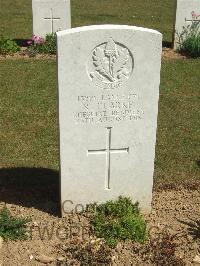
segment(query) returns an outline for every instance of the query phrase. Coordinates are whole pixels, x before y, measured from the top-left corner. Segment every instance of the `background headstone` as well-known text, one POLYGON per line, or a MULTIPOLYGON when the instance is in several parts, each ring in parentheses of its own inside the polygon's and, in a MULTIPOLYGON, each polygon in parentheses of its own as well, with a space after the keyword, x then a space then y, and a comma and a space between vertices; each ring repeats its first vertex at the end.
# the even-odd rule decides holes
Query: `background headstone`
POLYGON ((174 49, 177 49, 179 45, 178 43, 179 41, 178 34, 180 34, 185 26, 190 25, 191 25, 192 21, 193 20, 198 21, 196 20, 200 21, 200 0, 177 0, 176 7, 176 13, 174 27, 174 34, 173 38, 174 42, 174 49))
POLYGON ((37 36, 44 37, 47 35, 45 34, 53 33, 60 30, 63 30, 71 28, 71 17, 70 0, 32 0, 33 23, 33 34, 37 36))
POLYGON ((110 199, 116 199, 119 195, 131 197, 132 201, 139 201, 141 208, 148 213, 151 208, 154 162, 159 90, 162 43, 162 35, 157 31, 131 26, 102 25, 77 28, 57 33, 58 61, 59 111, 60 141, 61 185, 61 200, 64 207, 64 212, 73 206, 79 204, 83 205, 94 202, 104 202, 110 199))

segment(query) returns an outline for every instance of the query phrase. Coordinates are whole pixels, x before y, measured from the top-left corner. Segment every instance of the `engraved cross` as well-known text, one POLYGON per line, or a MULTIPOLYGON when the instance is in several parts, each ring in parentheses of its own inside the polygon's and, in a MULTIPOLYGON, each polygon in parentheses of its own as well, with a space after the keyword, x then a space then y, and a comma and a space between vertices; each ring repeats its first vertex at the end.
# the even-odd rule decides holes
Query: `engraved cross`
POLYGON ((111 158, 110 160, 111 154, 118 153, 129 153, 129 147, 125 148, 112 149, 111 146, 111 127, 107 127, 106 130, 107 130, 106 143, 106 148, 104 149, 92 150, 88 150, 87 153, 89 155, 98 155, 105 154, 106 156, 106 161, 105 178, 105 185, 106 189, 110 190, 110 164, 111 158))
POLYGON ((47 17, 43 19, 47 20, 51 20, 51 33, 54 33, 54 20, 60 20, 60 18, 57 18, 53 16, 53 11, 51 7, 51 17, 47 17))
POLYGON ((199 18, 187 19, 185 17, 185 22, 200 22, 200 18, 198 19, 199 18))

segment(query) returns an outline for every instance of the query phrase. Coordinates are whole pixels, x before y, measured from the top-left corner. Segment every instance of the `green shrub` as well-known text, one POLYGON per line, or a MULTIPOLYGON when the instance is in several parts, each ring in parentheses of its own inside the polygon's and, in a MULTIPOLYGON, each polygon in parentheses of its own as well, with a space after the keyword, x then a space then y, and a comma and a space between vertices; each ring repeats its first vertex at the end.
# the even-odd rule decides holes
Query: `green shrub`
POLYGON ((15 240, 19 239, 20 240, 25 239, 27 238, 26 233, 26 222, 27 224, 30 220, 31 219, 23 218, 18 218, 12 217, 9 211, 5 206, 0 212, 0 236, 4 238, 6 240, 10 239, 11 240, 15 240))
POLYGON ((5 54, 14 53, 20 50, 20 48, 15 41, 12 40, 8 38, 4 38, 2 35, 0 38, 0 52, 1 54, 5 54))
POLYGON ((183 29, 181 33, 178 37, 179 37, 179 50, 184 53, 192 57, 192 58, 196 58, 200 57, 200 22, 198 21, 193 20, 191 24, 186 27, 183 27, 183 29))
POLYGON ((142 243, 146 240, 147 236, 146 223, 143 218, 140 214, 139 210, 138 203, 133 204, 129 198, 119 197, 117 201, 108 201, 107 203, 96 206, 94 216, 92 219, 92 223, 94 227, 94 232, 96 233, 97 237, 104 238, 109 246, 113 248, 117 245, 118 241, 123 240, 130 240, 142 243))
POLYGON ((182 44, 181 51, 187 54, 193 58, 197 58, 200 57, 200 34, 197 36, 190 36, 185 39, 182 44))
POLYGON ((31 41, 27 42, 30 43, 32 43, 31 44, 28 49, 29 53, 32 53, 30 54, 34 55, 38 53, 51 54, 56 54, 56 34, 54 33, 50 34, 47 34, 45 39, 42 38, 37 36, 33 36, 31 41))
POLYGON ((56 54, 56 34, 54 33, 52 34, 50 34, 46 35, 44 52, 47 53, 52 54, 56 54))

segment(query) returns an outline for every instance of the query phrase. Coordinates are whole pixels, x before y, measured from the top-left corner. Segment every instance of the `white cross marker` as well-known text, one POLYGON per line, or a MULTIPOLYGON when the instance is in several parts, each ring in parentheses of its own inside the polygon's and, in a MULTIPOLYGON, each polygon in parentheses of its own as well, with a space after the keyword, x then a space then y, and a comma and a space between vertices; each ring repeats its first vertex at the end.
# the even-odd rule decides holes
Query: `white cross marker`
POLYGON ((129 147, 127 148, 111 149, 111 127, 107 127, 107 132, 106 147, 105 149, 93 150, 88 150, 87 153, 89 155, 97 155, 106 154, 106 161, 105 178, 105 185, 106 189, 110 190, 110 154, 119 153, 128 153, 129 151, 129 147))
POLYGON ((51 33, 54 33, 54 20, 60 20, 60 18, 57 18, 53 16, 53 11, 51 7, 51 17, 43 18, 46 20, 51 20, 51 33))
POLYGON ((200 22, 200 15, 195 18, 191 19, 186 19, 185 17, 185 22, 200 22), (198 18, 199 16, 199 20, 198 18))

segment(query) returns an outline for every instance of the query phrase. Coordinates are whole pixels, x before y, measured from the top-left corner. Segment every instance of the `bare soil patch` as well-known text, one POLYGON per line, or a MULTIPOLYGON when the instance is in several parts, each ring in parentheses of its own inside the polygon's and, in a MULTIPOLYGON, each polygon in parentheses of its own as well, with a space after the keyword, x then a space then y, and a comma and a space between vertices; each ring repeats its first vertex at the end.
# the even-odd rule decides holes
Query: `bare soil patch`
POLYGON ((184 59, 188 58, 187 56, 183 55, 180 53, 170 48, 163 48, 162 54, 162 58, 165 59, 184 59))
POLYGON ((0 55, 0 60, 7 59, 11 59, 15 60, 20 59, 37 59, 41 60, 46 59, 54 59, 54 60, 56 59, 56 55, 44 54, 37 54, 33 55, 28 53, 26 49, 27 48, 23 48, 22 50, 16 53, 12 54, 0 55))
POLYGON ((0 252, 0 264, 7 266, 10 265, 61 265, 192 265, 194 257, 200 254, 200 186, 190 188, 179 187, 178 190, 172 189, 156 189, 153 194, 152 213, 145 217, 148 222, 148 227, 151 240, 142 245, 128 242, 118 244, 116 248, 112 250, 107 247, 101 239, 96 239, 91 230, 88 215, 73 214, 69 214, 64 218, 58 218, 56 213, 57 203, 55 203, 55 187, 48 187, 48 195, 46 198, 44 188, 34 188, 36 201, 33 201, 33 191, 24 191, 18 187, 12 187, 1 186, 1 197, 0 208, 6 204, 12 214, 18 216, 31 217, 32 220, 29 225, 29 235, 27 240, 14 242, 10 241, 4 242, 0 252), (44 198, 37 198, 37 195, 44 195, 44 198), (162 239, 167 234, 170 239, 162 239), (175 249, 175 258, 171 255, 175 249), (24 199, 17 200, 20 195, 24 199))

